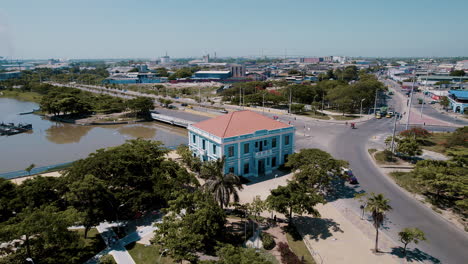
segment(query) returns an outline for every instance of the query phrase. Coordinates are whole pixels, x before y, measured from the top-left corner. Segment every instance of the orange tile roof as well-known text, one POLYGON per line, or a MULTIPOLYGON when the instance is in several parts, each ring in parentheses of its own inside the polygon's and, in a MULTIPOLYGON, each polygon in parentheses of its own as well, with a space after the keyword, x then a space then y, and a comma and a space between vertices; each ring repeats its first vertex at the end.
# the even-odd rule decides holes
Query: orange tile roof
POLYGON ((254 133, 259 130, 272 130, 290 127, 292 125, 285 124, 255 112, 247 110, 231 112, 227 114, 193 124, 192 126, 198 128, 211 134, 222 138, 226 138, 254 133))

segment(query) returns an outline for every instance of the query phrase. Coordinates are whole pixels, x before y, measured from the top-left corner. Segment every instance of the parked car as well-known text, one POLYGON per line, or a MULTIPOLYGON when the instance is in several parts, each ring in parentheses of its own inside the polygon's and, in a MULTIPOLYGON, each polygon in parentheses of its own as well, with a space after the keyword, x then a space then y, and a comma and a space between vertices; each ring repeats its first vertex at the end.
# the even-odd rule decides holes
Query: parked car
POLYGON ((183 103, 182 102, 181 106, 185 107, 189 105, 187 103, 183 103))
POLYGON ((221 113, 223 113, 227 114, 229 112, 225 109, 220 110, 221 113))

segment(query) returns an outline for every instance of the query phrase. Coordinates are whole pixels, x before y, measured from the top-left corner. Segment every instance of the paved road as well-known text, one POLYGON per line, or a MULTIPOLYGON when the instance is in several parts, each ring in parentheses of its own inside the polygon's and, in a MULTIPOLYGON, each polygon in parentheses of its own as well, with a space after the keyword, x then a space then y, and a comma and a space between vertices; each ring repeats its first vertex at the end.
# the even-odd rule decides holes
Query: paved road
MULTIPOLYGON (((358 129, 352 131, 344 132, 337 137, 331 151, 334 156, 338 158, 348 160, 351 167, 360 180, 360 188, 355 191, 365 190, 367 192, 383 193, 389 199, 394 210, 388 214, 389 220, 385 233, 397 241, 397 234, 403 227, 418 227, 426 233, 429 243, 420 243, 417 247, 428 254, 440 260, 444 263, 466 263, 468 256, 466 250, 468 247, 468 238, 465 232, 458 229, 427 207, 407 194, 398 186, 378 169, 369 158, 366 145, 369 139, 377 132, 384 132, 391 133, 391 120, 381 121, 373 120, 363 125, 358 129)), ((358 205, 353 201, 349 201, 349 205, 358 210, 358 205)))
MULTIPOLYGON (((460 118, 455 118, 449 115, 444 114, 433 108, 433 106, 429 103, 432 99, 420 92, 416 92, 413 94, 412 105, 413 111, 415 115, 420 116, 421 112, 421 107, 423 114, 435 119, 459 125, 468 125, 468 120, 460 116, 460 118), (425 103, 424 105, 418 103, 418 98, 424 99, 425 103)), ((393 80, 386 80, 383 82, 395 90, 395 91, 409 100, 409 97, 406 96, 405 92, 403 92, 401 86, 393 80)), ((406 102, 403 103, 406 105, 406 102)))

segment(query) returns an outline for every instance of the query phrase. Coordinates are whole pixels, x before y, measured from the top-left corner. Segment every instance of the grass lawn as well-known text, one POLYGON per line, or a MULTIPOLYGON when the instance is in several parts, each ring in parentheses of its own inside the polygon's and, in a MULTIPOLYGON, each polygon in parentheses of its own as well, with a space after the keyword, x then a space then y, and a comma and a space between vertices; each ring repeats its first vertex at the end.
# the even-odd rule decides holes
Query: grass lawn
POLYGON ((287 231, 286 236, 288 243, 288 244, 290 248, 299 258, 300 259, 304 256, 305 263, 308 264, 314 264, 316 263, 313 258, 301 237, 294 228, 292 232, 296 232, 296 234, 291 234, 291 232, 287 231))
POLYGON ((164 264, 175 263, 171 258, 164 256, 162 257, 160 262, 159 261, 159 257, 160 255, 159 250, 159 246, 153 245, 147 246, 137 243, 132 243, 126 246, 126 247, 128 251, 134 260, 136 264, 150 264, 161 263, 164 264))
POLYGON ((426 143, 422 145, 422 148, 427 150, 436 152, 444 154, 451 154, 455 155, 460 156, 468 155, 468 148, 461 146, 456 146, 448 148, 444 145, 447 141, 452 135, 452 133, 440 132, 438 133, 432 133, 429 137, 425 139, 426 143))
POLYGON ((421 189, 419 188, 419 184, 410 172, 403 172, 395 171, 390 173, 390 175, 395 181, 398 185, 411 192, 416 193, 421 193, 421 189))
POLYGON ((372 149, 368 149, 369 154, 371 154, 371 155, 376 152, 377 152, 377 149, 371 148, 372 149))
POLYGON ((353 120, 359 118, 359 116, 355 115, 335 115, 334 114, 333 119, 338 120, 353 120))
POLYGON ((72 230, 76 232, 77 232, 80 238, 84 240, 85 246, 83 250, 83 251, 85 251, 80 253, 84 256, 83 259, 85 261, 89 259, 98 253, 106 248, 106 245, 96 228, 93 228, 88 231, 87 237, 88 238, 84 239, 84 229, 72 230))
POLYGON ((422 148, 427 150, 445 154, 446 148, 444 144, 445 144, 448 139, 451 135, 451 133, 447 133, 441 132, 443 133, 432 133, 431 136, 426 139, 429 144, 425 144, 422 148))
POLYGON ((374 157, 377 163, 381 165, 396 165, 401 164, 400 160, 397 158, 393 157, 393 160, 388 160, 384 152, 382 151, 377 151, 379 152, 375 152, 374 157))
POLYGON ((331 118, 328 115, 319 113, 320 112, 315 113, 314 111, 306 111, 308 112, 304 112, 297 114, 300 115, 307 116, 313 118, 325 120, 329 120, 331 118))
POLYGON ((39 94, 34 92, 26 92, 16 91, 2 90, 0 93, 2 93, 2 95, 0 95, 0 97, 12 98, 24 101, 29 101, 33 102, 40 103, 41 99, 42 99, 42 95, 39 94))

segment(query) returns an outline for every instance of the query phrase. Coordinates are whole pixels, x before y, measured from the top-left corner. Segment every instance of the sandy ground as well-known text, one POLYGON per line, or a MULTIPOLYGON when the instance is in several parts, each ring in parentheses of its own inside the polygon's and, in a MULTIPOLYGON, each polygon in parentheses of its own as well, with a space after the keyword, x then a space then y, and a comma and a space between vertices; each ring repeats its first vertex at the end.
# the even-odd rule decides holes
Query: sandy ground
POLYGON ((45 173, 41 174, 37 174, 29 176, 22 177, 18 178, 10 179, 10 181, 16 184, 20 184, 25 181, 25 180, 34 178, 35 177, 41 175, 39 176, 48 177, 58 177, 62 176, 61 172, 60 171, 57 171, 53 172, 45 173))
MULTIPOLYGON (((372 250, 374 247, 375 230, 369 221, 362 220, 353 212, 342 206, 336 202, 316 206, 322 217, 318 218, 309 217, 305 215, 302 217, 297 217, 295 221, 299 230, 304 237, 305 243, 318 263, 338 263, 367 263, 371 264, 378 263, 402 263, 397 257, 390 254, 391 248, 398 246, 382 233, 380 233, 379 248, 385 253, 374 254, 372 250)), ((290 174, 285 176, 265 181, 245 187, 239 194, 241 203, 251 202, 254 197, 258 195, 263 199, 267 197, 271 190, 280 185, 285 185, 292 175, 290 174)), ((269 213, 265 213, 264 216, 269 216, 269 213)), ((277 217, 282 217, 278 213, 277 217)))

